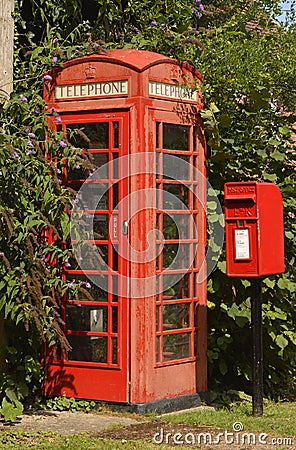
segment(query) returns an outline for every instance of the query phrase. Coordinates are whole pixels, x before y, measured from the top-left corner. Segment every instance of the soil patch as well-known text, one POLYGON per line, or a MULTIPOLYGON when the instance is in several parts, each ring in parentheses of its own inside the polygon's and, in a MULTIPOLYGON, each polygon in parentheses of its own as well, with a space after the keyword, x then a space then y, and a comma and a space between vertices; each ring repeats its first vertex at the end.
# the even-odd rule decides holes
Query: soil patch
POLYGON ((123 442, 131 440, 145 440, 159 444, 167 444, 184 448, 195 448, 209 450, 219 449, 222 450, 257 450, 270 449, 295 450, 296 446, 293 443, 291 438, 285 438, 277 436, 273 436, 262 433, 235 432, 232 430, 219 429, 212 427, 187 425, 183 424, 173 424, 166 422, 157 422, 159 421, 133 424, 127 426, 106 430, 96 434, 95 437, 106 438, 120 440, 123 442))

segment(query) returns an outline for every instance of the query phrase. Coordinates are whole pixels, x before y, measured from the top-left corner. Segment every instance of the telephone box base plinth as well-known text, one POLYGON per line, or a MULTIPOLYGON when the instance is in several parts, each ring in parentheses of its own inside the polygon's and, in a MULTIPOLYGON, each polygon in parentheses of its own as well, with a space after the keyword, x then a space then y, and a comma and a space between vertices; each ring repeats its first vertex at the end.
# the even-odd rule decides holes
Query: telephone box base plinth
POLYGON ((122 411, 139 414, 144 414, 150 412, 155 412, 160 414, 183 410, 183 409, 187 409, 194 408, 201 405, 202 402, 201 397, 198 393, 163 399, 151 402, 130 404, 131 403, 114 403, 104 402, 105 405, 116 411, 122 411))

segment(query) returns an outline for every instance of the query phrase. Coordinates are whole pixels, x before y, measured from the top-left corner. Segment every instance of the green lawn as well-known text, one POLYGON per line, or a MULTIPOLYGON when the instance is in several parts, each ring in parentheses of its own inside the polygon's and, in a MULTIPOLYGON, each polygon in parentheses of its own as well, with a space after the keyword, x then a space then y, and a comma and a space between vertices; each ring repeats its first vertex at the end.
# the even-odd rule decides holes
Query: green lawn
POLYGON ((238 405, 233 406, 230 408, 223 408, 215 410, 209 409, 166 416, 166 420, 173 423, 183 423, 191 425, 207 425, 232 430, 234 423, 239 422, 243 424, 244 431, 261 432, 286 436, 296 436, 296 403, 288 402, 275 403, 273 402, 267 402, 264 406, 264 413, 262 417, 254 417, 252 414, 252 406, 250 402, 243 402, 238 405))
MULTIPOLYGON (((177 424, 185 424, 192 427, 201 425, 206 426, 212 426, 233 431, 233 424, 239 422, 243 425, 244 432, 263 432, 269 435, 286 436, 293 438, 294 445, 296 442, 296 403, 275 403, 269 402, 265 404, 263 417, 252 417, 252 407, 250 402, 243 402, 228 409, 224 408, 213 410, 207 408, 185 413, 177 413, 160 417, 152 415, 147 417, 148 421, 158 421, 177 424)), ((53 433, 28 433, 16 431, 0 433, 0 446, 1 450, 35 449, 48 450, 61 450, 65 449, 74 450, 115 450, 123 448, 127 450, 131 450, 158 449, 163 450, 176 449, 176 446, 154 444, 151 437, 151 442, 147 441, 130 441, 126 442, 91 437, 86 434, 63 436, 53 433)), ((283 444, 281 447, 273 446, 274 449, 280 448, 283 450, 287 448, 283 444)), ((215 446, 218 450, 219 445, 215 446)))

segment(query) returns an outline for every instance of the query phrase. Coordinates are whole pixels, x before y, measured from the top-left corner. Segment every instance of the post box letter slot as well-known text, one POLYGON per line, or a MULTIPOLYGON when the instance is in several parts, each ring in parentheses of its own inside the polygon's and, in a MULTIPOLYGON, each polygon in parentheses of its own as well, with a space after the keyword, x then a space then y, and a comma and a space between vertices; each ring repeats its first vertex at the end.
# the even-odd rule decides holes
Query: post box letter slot
POLYGON ((235 237, 234 242, 235 240, 235 259, 240 260, 250 259, 250 248, 249 229, 247 228, 238 228, 234 230, 235 237))

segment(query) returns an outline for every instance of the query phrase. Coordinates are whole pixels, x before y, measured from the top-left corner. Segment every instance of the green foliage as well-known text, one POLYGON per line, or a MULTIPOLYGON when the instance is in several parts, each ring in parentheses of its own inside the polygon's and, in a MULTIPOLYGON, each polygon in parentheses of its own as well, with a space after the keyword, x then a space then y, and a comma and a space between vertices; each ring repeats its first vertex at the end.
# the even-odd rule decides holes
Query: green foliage
POLYGON ((67 411, 67 410, 72 412, 81 411, 88 412, 95 408, 97 404, 93 401, 79 400, 72 398, 67 398, 65 395, 61 397, 55 397, 46 401, 45 406, 48 409, 58 411, 67 411))

